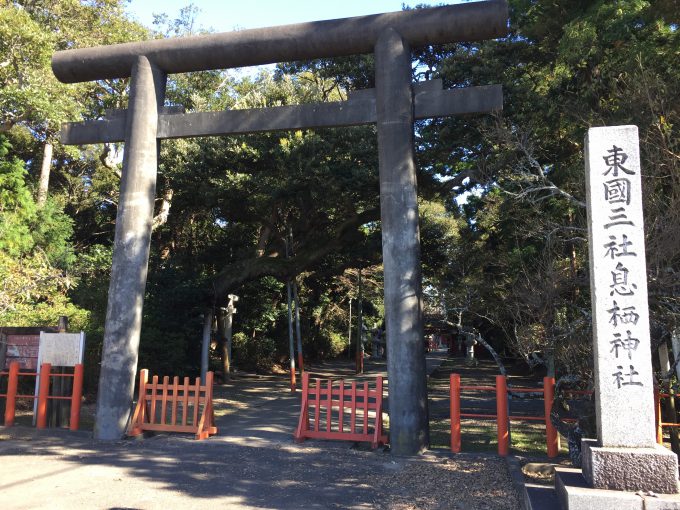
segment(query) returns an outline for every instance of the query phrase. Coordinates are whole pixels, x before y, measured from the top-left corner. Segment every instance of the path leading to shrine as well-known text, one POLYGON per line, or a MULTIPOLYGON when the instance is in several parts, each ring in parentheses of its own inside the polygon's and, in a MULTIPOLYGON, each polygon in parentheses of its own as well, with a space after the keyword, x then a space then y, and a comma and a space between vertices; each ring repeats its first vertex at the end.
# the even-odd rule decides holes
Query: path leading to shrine
MULTIPOLYGON (((187 436, 162 434, 142 440, 97 442, 84 432, 76 435, 53 431, 42 435, 28 428, 0 429, 0 506, 4 509, 112 509, 119 508, 152 509, 234 508, 251 509, 345 508, 358 509, 519 509, 504 460, 492 454, 464 454, 453 456, 444 450, 429 453, 414 459, 398 459, 381 449, 372 451, 364 444, 317 441, 295 444, 292 439, 299 412, 299 394, 291 395, 286 376, 240 376, 217 389, 217 422, 221 434, 204 441, 195 441, 187 436)), ((353 364, 339 361, 310 369, 320 376, 353 377, 353 364)), ((373 377, 385 368, 381 362, 366 362, 367 372, 373 377)), ((444 358, 445 352, 428 354, 430 370, 444 358)))

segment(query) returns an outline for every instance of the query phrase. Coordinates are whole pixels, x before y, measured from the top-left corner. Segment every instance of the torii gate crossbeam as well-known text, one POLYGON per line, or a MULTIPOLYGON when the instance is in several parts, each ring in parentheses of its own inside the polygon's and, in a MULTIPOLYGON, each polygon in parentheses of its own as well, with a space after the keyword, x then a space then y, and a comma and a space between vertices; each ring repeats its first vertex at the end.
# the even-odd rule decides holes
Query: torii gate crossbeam
POLYGON ((426 376, 423 344, 420 252, 413 133, 413 119, 501 110, 503 97, 499 86, 444 90, 438 81, 412 85, 410 46, 488 39, 506 34, 507 6, 504 0, 493 0, 409 11, 177 39, 160 40, 57 52, 51 61, 56 76, 64 83, 131 76, 129 110, 110 113, 105 119, 64 125, 62 143, 77 144, 125 141, 125 149, 106 320, 95 434, 98 439, 118 439, 124 433, 132 402, 156 187, 157 145, 160 139, 376 123, 378 138, 386 327, 388 358, 390 433, 391 451, 399 456, 420 453, 429 444, 426 376), (227 68, 283 61, 329 57, 374 51, 376 63, 376 90, 361 91, 343 102, 224 112, 172 113, 163 107, 167 73, 227 68))

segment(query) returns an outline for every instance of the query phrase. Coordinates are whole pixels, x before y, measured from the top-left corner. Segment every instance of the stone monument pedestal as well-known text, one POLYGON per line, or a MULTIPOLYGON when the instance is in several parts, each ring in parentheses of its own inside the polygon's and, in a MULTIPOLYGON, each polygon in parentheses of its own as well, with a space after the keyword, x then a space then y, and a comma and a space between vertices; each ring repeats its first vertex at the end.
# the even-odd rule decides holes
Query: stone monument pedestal
POLYGON ((597 440, 582 440, 582 473, 557 472, 556 489, 565 510, 594 508, 601 509, 678 509, 678 461, 675 454, 656 444, 654 384, 650 336, 640 158, 637 126, 590 127, 585 140, 586 179, 593 338, 595 405, 597 424, 597 440))
POLYGON ((678 494, 678 459, 674 453, 660 445, 647 448, 619 448, 598 446, 597 441, 593 439, 583 439, 582 444, 582 469, 585 480, 591 488, 626 491, 640 491, 664 494, 678 494))
POLYGON ((600 447, 595 439, 582 439, 582 470, 565 468, 557 468, 555 478, 555 488, 562 510, 588 510, 597 508, 599 510, 680 510, 680 496, 678 489, 678 457, 671 451, 659 445, 645 448, 628 448, 600 447))
POLYGON ((634 492, 627 491, 598 489, 590 487, 579 469, 557 467, 555 475, 555 490, 562 510, 680 510, 680 494, 661 494, 640 491, 634 492))

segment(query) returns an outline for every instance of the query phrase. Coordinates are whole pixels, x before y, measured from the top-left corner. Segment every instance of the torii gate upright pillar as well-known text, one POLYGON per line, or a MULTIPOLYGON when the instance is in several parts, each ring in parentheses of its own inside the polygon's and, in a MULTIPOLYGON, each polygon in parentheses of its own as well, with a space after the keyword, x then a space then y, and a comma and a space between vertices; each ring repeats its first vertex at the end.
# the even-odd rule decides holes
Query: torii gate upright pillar
POLYGON ((138 56, 132 68, 129 102, 125 131, 125 147, 110 280, 95 427, 95 438, 107 440, 117 440, 124 434, 133 396, 148 263, 156 187, 158 144, 157 133, 158 113, 163 104, 166 84, 166 74, 154 67, 145 56, 138 56))
POLYGON ((411 455, 419 453, 429 447, 426 376, 423 337, 420 250, 416 176, 413 133, 414 109, 410 47, 398 32, 390 28, 381 33, 375 46, 376 96, 382 242, 384 273, 384 297, 389 383, 390 449, 396 455, 411 455))

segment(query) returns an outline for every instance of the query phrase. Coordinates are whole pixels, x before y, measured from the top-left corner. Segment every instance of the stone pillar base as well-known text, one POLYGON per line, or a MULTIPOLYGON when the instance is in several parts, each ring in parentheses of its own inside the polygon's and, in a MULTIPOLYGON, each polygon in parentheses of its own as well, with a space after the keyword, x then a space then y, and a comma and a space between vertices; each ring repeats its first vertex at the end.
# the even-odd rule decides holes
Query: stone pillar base
POLYGON ((562 510, 680 510, 680 495, 676 495, 636 492, 630 492, 590 488, 581 474, 581 470, 568 468, 558 467, 555 474, 555 490, 562 510))
POLYGON ((625 448, 599 447, 596 440, 590 439, 582 439, 582 465, 583 475, 588 484, 593 488, 626 491, 649 491, 662 494, 678 494, 678 460, 676 454, 660 445, 650 448, 625 448))

